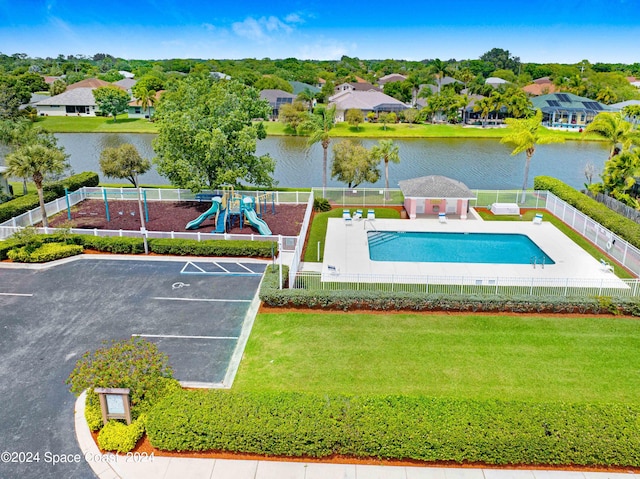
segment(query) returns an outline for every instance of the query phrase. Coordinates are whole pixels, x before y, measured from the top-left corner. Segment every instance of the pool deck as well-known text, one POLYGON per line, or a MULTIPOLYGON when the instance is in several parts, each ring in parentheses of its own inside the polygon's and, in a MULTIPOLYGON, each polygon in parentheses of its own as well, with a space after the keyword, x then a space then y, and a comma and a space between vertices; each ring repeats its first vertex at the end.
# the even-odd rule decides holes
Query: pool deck
POLYGON ((368 275, 460 277, 489 280, 493 278, 525 278, 597 280, 617 280, 616 276, 550 223, 545 221, 537 225, 530 222, 473 221, 448 218, 447 223, 440 223, 438 219, 420 219, 410 220, 382 219, 353 221, 351 226, 342 219, 331 218, 328 223, 324 259, 322 267, 323 279, 335 281, 353 280, 353 275, 367 275, 359 281, 374 281, 373 276, 367 280, 368 275), (554 260, 555 264, 534 267, 530 264, 521 265, 513 264, 400 262, 372 261, 369 257, 367 231, 379 231, 513 233, 525 234, 554 260))

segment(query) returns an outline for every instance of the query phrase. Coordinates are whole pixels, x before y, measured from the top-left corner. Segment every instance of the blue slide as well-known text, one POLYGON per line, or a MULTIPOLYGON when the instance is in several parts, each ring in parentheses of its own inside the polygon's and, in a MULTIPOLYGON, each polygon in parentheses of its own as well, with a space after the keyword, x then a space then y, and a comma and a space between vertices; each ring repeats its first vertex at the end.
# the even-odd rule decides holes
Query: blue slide
POLYGON ((186 229, 195 229, 199 227, 204 221, 217 213, 220 203, 214 199, 211 206, 207 211, 203 213, 197 218, 191 221, 186 225, 186 229))
POLYGON ((245 217, 249 223, 256 227, 261 235, 273 235, 267 224, 263 220, 259 218, 254 210, 246 209, 245 208, 244 213, 245 217))
POLYGON ((228 213, 228 209, 222 209, 221 207, 218 217, 215 230, 213 230, 213 233, 219 233, 224 234, 226 230, 226 222, 228 213))

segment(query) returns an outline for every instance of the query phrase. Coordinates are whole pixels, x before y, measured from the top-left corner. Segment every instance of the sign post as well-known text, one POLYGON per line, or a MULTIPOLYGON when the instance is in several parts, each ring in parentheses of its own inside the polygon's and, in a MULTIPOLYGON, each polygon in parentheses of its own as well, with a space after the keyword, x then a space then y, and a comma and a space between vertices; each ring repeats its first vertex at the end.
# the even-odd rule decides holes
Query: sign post
POLYGON ((110 419, 124 419, 128 425, 131 424, 131 419, 129 395, 130 391, 128 388, 95 388, 94 390, 99 396, 103 422, 105 426, 110 419))

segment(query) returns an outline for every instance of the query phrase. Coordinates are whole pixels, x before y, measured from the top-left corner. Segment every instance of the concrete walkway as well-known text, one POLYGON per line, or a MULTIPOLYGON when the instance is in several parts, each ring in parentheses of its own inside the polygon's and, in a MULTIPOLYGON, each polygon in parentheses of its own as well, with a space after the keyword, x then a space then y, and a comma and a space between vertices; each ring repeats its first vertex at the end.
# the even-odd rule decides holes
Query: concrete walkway
POLYGON ((76 400, 75 411, 75 426, 77 438, 84 457, 99 479, 617 479, 628 478, 633 473, 612 473, 536 470, 484 469, 474 468, 449 468, 365 465, 245 460, 208 459, 165 457, 142 457, 108 454, 101 454, 93 440, 84 418, 85 393, 76 400))

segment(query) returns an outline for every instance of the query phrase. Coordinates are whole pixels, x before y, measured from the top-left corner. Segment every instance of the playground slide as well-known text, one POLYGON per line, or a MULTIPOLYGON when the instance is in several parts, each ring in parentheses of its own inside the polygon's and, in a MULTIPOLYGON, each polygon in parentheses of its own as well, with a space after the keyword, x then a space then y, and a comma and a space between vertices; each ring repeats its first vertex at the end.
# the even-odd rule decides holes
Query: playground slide
POLYGON ((226 222, 228 213, 228 209, 222 209, 221 207, 218 217, 215 230, 212 232, 217 233, 225 233, 226 229, 226 222))
POLYGON ((197 218, 191 221, 186 225, 186 229, 194 229, 200 226, 205 220, 214 215, 215 215, 219 207, 219 203, 213 200, 211 207, 207 211, 203 213, 197 218))
POLYGON ((268 226, 266 222, 259 218, 254 210, 244 210, 245 217, 250 223, 256 227, 261 235, 272 235, 272 233, 268 226))

